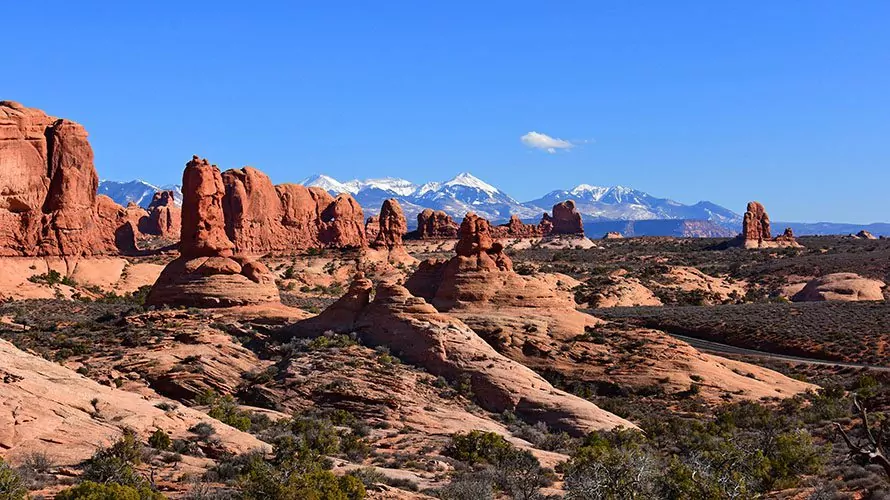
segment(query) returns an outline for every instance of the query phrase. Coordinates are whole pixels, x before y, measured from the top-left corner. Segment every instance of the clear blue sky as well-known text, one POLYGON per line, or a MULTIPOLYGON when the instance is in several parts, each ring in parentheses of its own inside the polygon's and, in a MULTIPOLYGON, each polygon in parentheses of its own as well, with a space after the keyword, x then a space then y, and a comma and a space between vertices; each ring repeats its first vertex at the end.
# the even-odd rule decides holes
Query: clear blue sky
POLYGON ((183 164, 196 153, 226 168, 253 165, 269 173, 275 182, 295 181, 318 171, 338 178, 400 176, 417 182, 446 179, 467 170, 523 201, 580 183, 629 186, 687 203, 707 199, 741 212, 749 198, 764 201, 774 220, 890 221, 890 1, 611 2, 439 2, 390 0, 381 2, 57 2, 4 2, 3 12, 5 46, 0 96, 84 123, 90 133, 100 177, 119 180, 141 178, 158 183, 178 182, 183 164), (552 154, 525 145, 519 138, 532 130, 579 144, 552 154))

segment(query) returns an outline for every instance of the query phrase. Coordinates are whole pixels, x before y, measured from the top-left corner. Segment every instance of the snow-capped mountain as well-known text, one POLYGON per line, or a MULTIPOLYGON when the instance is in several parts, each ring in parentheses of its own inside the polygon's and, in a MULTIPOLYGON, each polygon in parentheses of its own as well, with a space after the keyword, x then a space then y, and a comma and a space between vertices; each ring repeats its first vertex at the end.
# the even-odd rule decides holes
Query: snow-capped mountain
POLYGON ((544 210, 538 207, 522 204, 493 186, 468 173, 462 173, 449 180, 442 182, 430 182, 419 186, 407 180, 394 178, 371 179, 342 182, 325 175, 313 175, 300 183, 304 185, 322 187, 333 194, 343 192, 352 193, 367 215, 377 214, 384 200, 390 198, 396 198, 402 206, 410 225, 416 220, 416 215, 425 208, 444 211, 459 219, 468 212, 472 211, 493 221, 502 221, 507 219, 513 214, 528 218, 538 218, 544 210))
POLYGON ((549 193, 541 198, 527 202, 532 205, 549 207, 556 203, 570 199, 574 200, 578 209, 587 220, 643 220, 666 219, 693 219, 706 220, 725 225, 734 225, 740 223, 741 216, 721 206, 705 201, 690 205, 685 205, 670 199, 656 197, 644 192, 621 186, 605 187, 582 184, 570 190, 557 190, 549 193))
POLYGON ((181 205, 182 197, 181 186, 177 185, 173 185, 157 186, 141 180, 127 181, 126 182, 106 180, 101 180, 98 189, 98 194, 102 194, 108 196, 113 200, 120 205, 125 206, 130 202, 132 202, 143 207, 148 207, 155 192, 166 190, 172 190, 174 193, 174 198, 176 205, 181 205))

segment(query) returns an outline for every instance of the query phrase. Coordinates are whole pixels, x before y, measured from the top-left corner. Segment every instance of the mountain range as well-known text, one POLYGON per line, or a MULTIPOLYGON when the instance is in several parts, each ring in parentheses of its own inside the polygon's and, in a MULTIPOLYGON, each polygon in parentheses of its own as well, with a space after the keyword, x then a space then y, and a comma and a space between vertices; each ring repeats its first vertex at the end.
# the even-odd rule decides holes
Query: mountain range
MULTIPOLYGON (((595 236, 609 230, 620 231, 629 235, 699 235, 720 236, 737 234, 741 227, 741 215, 707 200, 688 205, 623 186, 604 187, 582 184, 568 190, 555 190, 531 201, 520 202, 494 186, 468 173, 462 173, 446 181, 418 184, 398 178, 353 179, 344 183, 324 174, 314 175, 299 182, 304 185, 320 187, 333 194, 344 192, 351 194, 361 205, 366 215, 377 215, 383 201, 388 198, 398 199, 412 228, 416 225, 416 215, 425 208, 444 211, 459 221, 467 212, 472 211, 494 222, 504 222, 514 213, 527 222, 536 223, 545 211, 549 212, 554 204, 569 199, 574 200, 591 234, 595 236), (690 230, 690 224, 680 221, 706 221, 690 230), (638 221, 646 223, 626 224, 638 221)), ((99 186, 99 193, 107 195, 122 205, 132 202, 147 208, 155 191, 165 189, 173 190, 177 202, 181 202, 180 185, 159 186, 140 180, 122 182, 103 180, 99 186)), ((861 225, 825 222, 815 223, 774 222, 776 230, 792 227, 796 234, 847 234, 866 229, 877 235, 890 234, 890 224, 861 225)))

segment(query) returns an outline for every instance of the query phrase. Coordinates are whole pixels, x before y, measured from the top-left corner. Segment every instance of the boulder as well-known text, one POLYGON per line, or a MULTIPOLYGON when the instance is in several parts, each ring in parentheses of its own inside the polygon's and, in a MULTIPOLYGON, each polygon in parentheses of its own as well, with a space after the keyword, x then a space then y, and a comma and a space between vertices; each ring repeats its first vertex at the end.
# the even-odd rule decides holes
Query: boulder
POLYGON ((796 302, 815 301, 884 301, 883 290, 887 285, 883 282, 878 280, 866 278, 854 273, 833 273, 812 280, 806 284, 802 290, 792 296, 791 300, 796 302))
POLYGON ((75 122, 52 117, 37 109, 28 108, 12 101, 0 101, 0 256, 84 256, 116 253, 114 221, 100 220, 97 194, 98 178, 93 163, 93 153, 84 128, 75 122))
POLYGON ((165 267, 149 294, 145 303, 152 305, 174 305, 204 307, 225 307, 260 304, 281 301, 272 273, 262 264, 247 257, 234 255, 234 245, 226 235, 222 203, 225 190, 219 169, 207 161, 194 157, 187 165, 183 174, 183 196, 180 256, 165 267))
POLYGON ((454 239, 458 237, 459 225, 447 214, 443 211, 434 211, 430 209, 425 209, 417 215, 418 227, 417 234, 420 239, 454 239))

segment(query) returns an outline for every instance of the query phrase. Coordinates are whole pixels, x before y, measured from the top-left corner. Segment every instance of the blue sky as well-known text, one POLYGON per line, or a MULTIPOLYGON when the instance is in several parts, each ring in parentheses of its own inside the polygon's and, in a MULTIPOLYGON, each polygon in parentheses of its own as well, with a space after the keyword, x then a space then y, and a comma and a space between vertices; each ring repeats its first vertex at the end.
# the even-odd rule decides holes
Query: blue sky
POLYGON ((523 201, 581 183, 629 186, 686 203, 707 199, 741 212, 749 199, 764 201, 774 220, 870 222, 890 220, 890 34, 890 1, 738 2, 425 2, 421 1, 351 2, 6 2, 3 9, 5 46, 0 96, 84 123, 90 133, 100 177, 119 180, 141 178, 157 183, 178 182, 184 162, 197 153, 226 168, 253 165, 269 173, 275 182, 297 181, 319 171, 343 180, 355 177, 396 176, 419 182, 445 179, 467 170, 523 201), (528 146, 519 138, 532 131, 575 144, 552 153, 528 146))

